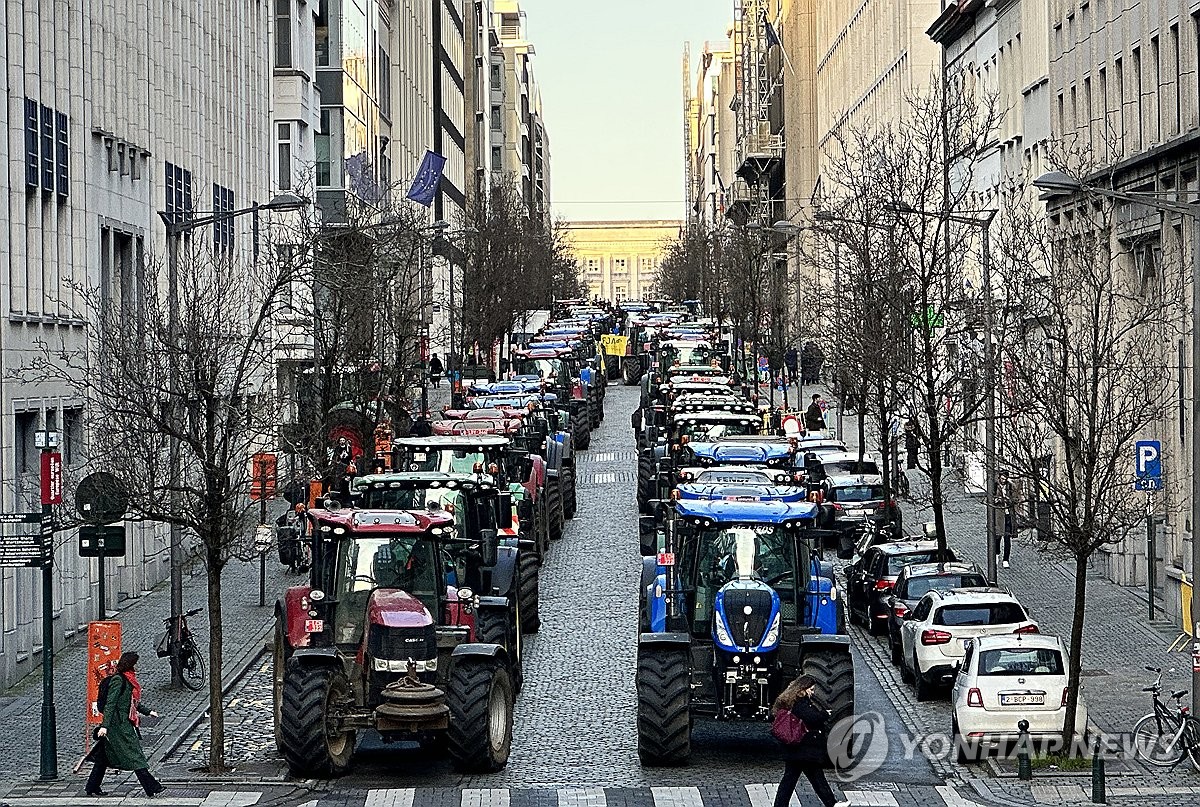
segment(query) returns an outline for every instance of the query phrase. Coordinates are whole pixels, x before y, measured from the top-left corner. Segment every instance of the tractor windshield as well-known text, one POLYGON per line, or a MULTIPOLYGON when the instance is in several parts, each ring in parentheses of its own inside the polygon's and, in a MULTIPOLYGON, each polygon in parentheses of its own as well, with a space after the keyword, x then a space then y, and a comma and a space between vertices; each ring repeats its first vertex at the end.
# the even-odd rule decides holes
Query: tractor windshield
POLYGON ((437 613, 437 595, 439 576, 435 545, 418 532, 388 535, 358 535, 345 541, 336 580, 337 598, 335 628, 335 641, 339 644, 358 644, 362 639, 368 600, 375 589, 402 590, 418 598, 433 614, 437 613))
POLYGON ((517 358, 514 369, 516 375, 523 375, 536 376, 550 382, 556 382, 563 370, 563 363, 561 359, 555 358, 517 358))
POLYGON ((371 510, 434 510, 447 509, 446 504, 461 498, 457 491, 446 487, 431 486, 382 487, 371 487, 363 490, 360 507, 371 510))
POLYGON ((694 589, 689 597, 694 617, 692 624, 707 634, 715 597, 725 584, 735 579, 755 579, 770 585, 780 596, 783 621, 794 624, 797 620, 798 593, 807 591, 810 560, 806 542, 796 540, 796 534, 774 524, 747 524, 743 525, 725 525, 700 531, 684 543, 681 574, 691 576, 694 589))
POLYGON ((475 449, 448 447, 424 448, 405 451, 401 459, 401 469, 409 471, 437 471, 449 473, 473 474, 475 463, 482 463, 486 469, 489 460, 484 451, 475 449))
POLYGON ((678 437, 687 436, 691 441, 702 442, 712 442, 725 437, 753 435, 758 434, 758 424, 754 419, 746 418, 742 420, 724 420, 716 422, 692 421, 684 421, 677 424, 678 437))

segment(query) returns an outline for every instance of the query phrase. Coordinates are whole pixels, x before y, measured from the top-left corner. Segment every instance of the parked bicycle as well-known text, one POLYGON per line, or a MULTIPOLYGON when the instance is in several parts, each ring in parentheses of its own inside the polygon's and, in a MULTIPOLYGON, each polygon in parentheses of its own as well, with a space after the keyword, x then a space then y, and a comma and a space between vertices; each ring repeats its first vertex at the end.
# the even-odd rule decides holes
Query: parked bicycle
POLYGON ((180 616, 176 624, 172 624, 174 617, 169 617, 163 620, 166 630, 156 647, 157 657, 171 659, 173 678, 176 671, 175 664, 179 665, 179 676, 186 687, 192 690, 199 690, 205 681, 206 671, 203 655, 197 646, 187 623, 187 618, 199 614, 202 608, 195 608, 180 616), (174 652, 178 646, 178 653, 174 652))
POLYGON ((1155 682, 1141 690, 1152 694, 1153 712, 1141 718, 1134 726, 1133 733, 1136 755, 1149 764, 1159 767, 1171 767, 1177 764, 1187 755, 1193 766, 1200 772, 1200 720, 1181 702, 1188 690, 1171 691, 1170 696, 1176 703, 1173 708, 1161 700, 1163 669, 1147 665, 1146 670, 1156 674, 1155 682))

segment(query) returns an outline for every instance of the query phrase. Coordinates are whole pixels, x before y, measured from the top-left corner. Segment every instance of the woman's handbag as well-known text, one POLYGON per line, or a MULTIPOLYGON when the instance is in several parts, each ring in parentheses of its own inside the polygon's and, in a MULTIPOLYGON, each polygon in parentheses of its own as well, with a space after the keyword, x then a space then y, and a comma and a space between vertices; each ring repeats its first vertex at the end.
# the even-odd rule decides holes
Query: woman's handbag
POLYGON ((774 717, 770 731, 772 736, 785 745, 796 745, 802 741, 809 731, 802 720, 794 715, 790 710, 781 709, 774 717))
POLYGON ((108 765, 106 749, 106 738, 98 736, 99 726, 95 726, 92 732, 93 744, 89 752, 85 757, 86 761, 100 764, 106 766, 108 765))

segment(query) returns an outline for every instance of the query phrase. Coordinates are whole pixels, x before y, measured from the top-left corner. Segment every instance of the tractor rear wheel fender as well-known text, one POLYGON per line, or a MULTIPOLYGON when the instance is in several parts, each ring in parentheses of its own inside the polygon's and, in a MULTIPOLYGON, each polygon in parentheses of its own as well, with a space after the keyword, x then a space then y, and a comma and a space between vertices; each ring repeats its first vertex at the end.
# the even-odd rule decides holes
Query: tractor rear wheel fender
MULTIPOLYGON (((504 665, 495 659, 477 658, 461 658, 454 664, 446 690, 450 716, 450 724, 447 734, 449 754, 456 769, 465 772, 496 772, 506 767, 511 747, 514 693, 513 683, 504 665)), ((464 644, 455 649, 455 656, 464 644)))
POLYGON ((521 551, 518 546, 501 545, 498 549, 497 563, 490 568, 492 572, 492 592, 487 593, 506 598, 514 588, 518 558, 521 551))

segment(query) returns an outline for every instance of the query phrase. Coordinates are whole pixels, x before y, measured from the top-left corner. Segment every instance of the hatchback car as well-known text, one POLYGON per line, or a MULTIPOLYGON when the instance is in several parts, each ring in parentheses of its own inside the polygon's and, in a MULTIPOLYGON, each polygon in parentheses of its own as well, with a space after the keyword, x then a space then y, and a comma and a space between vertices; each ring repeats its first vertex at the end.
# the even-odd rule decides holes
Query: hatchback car
MULTIPOLYGON (((1068 691, 1067 654, 1061 638, 1045 635, 1009 634, 981 637, 967 642, 962 663, 952 688, 953 732, 959 761, 964 762, 978 758, 982 752, 1019 740, 1017 722, 1027 720, 1033 742, 1059 742, 1064 727, 1068 691)), ((1076 711, 1076 733, 1081 737, 1087 729, 1087 710, 1081 696, 1076 711)))
POLYGON ((932 590, 944 590, 967 587, 986 587, 988 583, 985 573, 974 563, 934 563, 930 564, 911 564, 904 567, 897 578, 890 594, 886 599, 888 614, 886 622, 892 663, 899 666, 901 662, 900 628, 904 617, 926 593, 932 590))
MULTIPOLYGON (((858 621, 865 625, 872 634, 882 633, 885 628, 889 610, 886 600, 898 576, 907 565, 915 563, 924 564, 933 563, 938 560, 938 544, 934 541, 898 541, 871 546, 846 568, 846 607, 851 621, 858 621)), ((947 550, 950 562, 955 559, 952 551, 947 550)))
POLYGON ((993 587, 928 591, 905 617, 901 629, 901 677, 915 686, 917 701, 931 699, 935 687, 951 683, 964 656, 966 644, 971 640, 990 635, 1038 633, 1038 624, 1030 619, 1023 605, 1005 590, 993 587))

